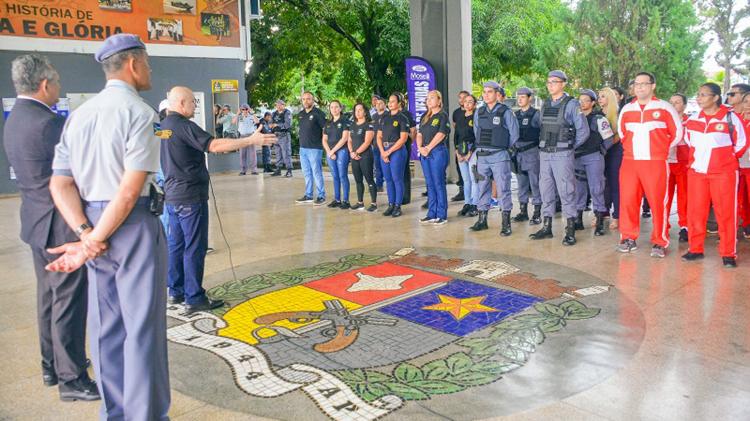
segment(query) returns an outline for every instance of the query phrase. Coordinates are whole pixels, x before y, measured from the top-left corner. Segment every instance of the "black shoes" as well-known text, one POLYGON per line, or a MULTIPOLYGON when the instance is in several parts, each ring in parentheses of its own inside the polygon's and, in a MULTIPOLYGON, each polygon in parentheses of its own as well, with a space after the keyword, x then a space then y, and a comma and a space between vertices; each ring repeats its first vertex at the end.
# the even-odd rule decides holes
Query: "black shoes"
POLYGON ((388 208, 383 212, 383 216, 385 216, 387 217, 392 215, 395 207, 393 204, 389 204, 388 208))
POLYGON ((532 234, 528 237, 533 240, 537 240, 549 238, 553 238, 552 227, 552 217, 544 217, 543 226, 540 230, 532 234))
POLYGON ((326 206, 329 208, 337 208, 341 206, 341 202, 336 200, 332 201, 326 206))
POLYGON ((688 242, 688 233, 687 228, 681 228, 679 232, 679 242, 688 242))
POLYGON ((541 205, 534 205, 534 209, 533 214, 529 222, 529 225, 536 225, 541 224, 541 205))
POLYGON ((428 201, 425 201, 421 206, 422 209, 428 209, 428 201))
POLYGON ((351 207, 350 203, 347 201, 342 201, 339 207, 339 208, 343 210, 350 209, 351 207))
POLYGON ((377 210, 378 208, 376 204, 374 203, 372 203, 366 210, 369 212, 373 212, 377 210))
POLYGON ((53 386, 58 384, 58 378, 55 371, 54 367, 50 367, 43 363, 42 364, 42 376, 43 382, 45 386, 53 386))
POLYGON ((399 217, 402 215, 401 206, 399 205, 394 206, 392 213, 391 212, 391 216, 394 218, 399 217))
POLYGON ((225 304, 223 300, 212 300, 207 298, 203 303, 193 305, 185 304, 185 308, 186 312, 185 314, 190 314, 195 312, 212 310, 221 307, 225 304))
POLYGON ((729 268, 735 268, 737 267, 736 258, 734 257, 722 257, 723 265, 724 267, 729 268))
POLYGON ((605 234, 604 227, 604 216, 601 212, 596 212, 595 215, 596 215, 596 219, 594 233, 595 236, 602 236, 605 234))
POLYGON ((576 218, 567 218, 567 224, 565 230, 565 235, 563 239, 562 244, 567 246, 571 246, 576 244, 575 232, 576 230, 576 218))
POLYGON ((646 209, 645 208, 642 212, 642 218, 651 218, 651 214, 650 210, 646 209))
POLYGON ((704 254, 702 253, 696 253, 688 252, 682 256, 682 260, 687 261, 694 261, 699 260, 704 258, 704 254))
POLYGON ((509 236, 512 234, 510 218, 510 211, 502 211, 501 227, 500 236, 509 236))
POLYGON ((449 200, 452 202, 462 201, 465 200, 464 191, 462 187, 460 187, 458 193, 449 200))
POLYGON ((271 174, 272 177, 281 176, 281 170, 277 168, 278 169, 271 174))
POLYGON ((364 209, 364 204, 360 202, 355 203, 357 204, 352 205, 350 209, 353 211, 362 210, 364 209))
POLYGON ((67 402, 80 400, 83 401, 91 401, 100 400, 100 396, 95 382, 90 379, 85 371, 79 378, 59 385, 60 400, 67 402))
POLYGON ((457 214, 459 216, 467 216, 467 214, 471 208, 471 205, 467 204, 465 204, 462 208, 457 214))
POLYGON ((291 178, 292 176, 292 170, 290 169, 288 169, 285 175, 286 178, 291 178))
POLYGON ((520 212, 513 219, 514 222, 523 222, 529 220, 528 209, 528 204, 526 203, 520 203, 520 212))
POLYGON ((473 231, 479 231, 486 230, 488 229, 487 218, 488 211, 478 211, 478 219, 473 226, 469 227, 473 231))
POLYGON ((584 230, 583 215, 583 211, 577 211, 577 215, 575 219, 574 220, 574 228, 576 231, 580 230, 584 230))
POLYGON ((325 198, 321 197, 317 197, 313 203, 314 206, 321 206, 325 204, 325 198))
POLYGON ((169 296, 168 299, 168 304, 172 305, 181 304, 184 302, 184 295, 180 295, 176 296, 169 296))
POLYGON ((468 217, 475 217, 479 215, 479 213, 478 209, 476 205, 470 205, 470 208, 466 215, 468 217))
POLYGON ((241 176, 245 176, 246 174, 246 172, 242 171, 237 175, 241 176))
POLYGON ((313 202, 313 200, 310 196, 306 196, 306 195, 296 200, 296 203, 309 203, 313 202))

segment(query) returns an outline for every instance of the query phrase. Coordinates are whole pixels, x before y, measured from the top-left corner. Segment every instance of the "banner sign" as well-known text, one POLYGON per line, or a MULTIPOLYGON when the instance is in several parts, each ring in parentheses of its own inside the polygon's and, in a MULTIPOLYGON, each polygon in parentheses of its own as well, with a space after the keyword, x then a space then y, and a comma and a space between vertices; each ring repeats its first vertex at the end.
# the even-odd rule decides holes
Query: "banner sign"
POLYGON ((238 59, 241 51, 239 0, 158 0, 144 1, 122 0, 0 0, 0 39, 4 49, 81 52, 89 53, 95 51, 99 44, 90 41, 101 41, 114 34, 121 33, 137 34, 148 46, 159 45, 155 48, 149 48, 149 54, 156 55, 202 56, 203 52, 195 47, 230 47, 228 53, 238 59), (39 43, 45 39, 55 39, 51 42, 39 43), (62 46, 58 40, 65 40, 62 46))
MULTIPOLYGON (((436 89, 436 83, 435 74, 432 65, 422 57, 410 56, 405 59, 405 72, 409 111, 418 125, 422 116, 427 110, 426 101, 428 92, 432 90, 436 89)), ((416 142, 414 142, 411 149, 410 158, 414 160, 418 159, 416 142)))
POLYGON ((231 92, 239 92, 239 80, 211 80, 212 93, 231 92))

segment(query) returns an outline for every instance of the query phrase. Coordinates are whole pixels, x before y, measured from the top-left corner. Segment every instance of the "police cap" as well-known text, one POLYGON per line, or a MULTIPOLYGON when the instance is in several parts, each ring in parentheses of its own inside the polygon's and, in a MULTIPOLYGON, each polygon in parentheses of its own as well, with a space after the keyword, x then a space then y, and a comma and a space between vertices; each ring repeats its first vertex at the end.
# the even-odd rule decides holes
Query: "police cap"
POLYGON ((137 35, 122 33, 113 35, 107 38, 99 49, 95 54, 95 60, 100 63, 112 56, 123 51, 135 49, 144 49, 146 48, 144 44, 137 35))
POLYGON ((561 79, 563 81, 567 81, 568 79, 566 74, 561 70, 553 70, 548 73, 548 77, 553 77, 561 79))

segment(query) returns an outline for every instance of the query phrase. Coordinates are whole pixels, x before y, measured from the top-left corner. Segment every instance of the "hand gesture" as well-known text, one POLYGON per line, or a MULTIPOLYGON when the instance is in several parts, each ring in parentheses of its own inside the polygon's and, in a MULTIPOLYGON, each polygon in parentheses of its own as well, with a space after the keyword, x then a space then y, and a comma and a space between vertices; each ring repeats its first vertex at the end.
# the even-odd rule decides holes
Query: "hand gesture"
POLYGON ((82 267, 90 258, 86 251, 81 241, 72 243, 67 243, 55 248, 46 250, 51 254, 63 254, 45 267, 45 269, 52 272, 59 272, 70 273, 82 267))

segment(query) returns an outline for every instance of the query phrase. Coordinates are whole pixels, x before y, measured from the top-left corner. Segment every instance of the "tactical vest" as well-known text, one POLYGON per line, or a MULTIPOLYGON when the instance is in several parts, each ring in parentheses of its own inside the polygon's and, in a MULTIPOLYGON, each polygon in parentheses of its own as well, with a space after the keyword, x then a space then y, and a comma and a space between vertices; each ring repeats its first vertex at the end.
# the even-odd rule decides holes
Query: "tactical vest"
POLYGON ((503 104, 499 104, 491 113, 486 106, 482 106, 478 111, 478 126, 480 130, 480 135, 477 141, 477 147, 503 150, 507 150, 510 145, 510 133, 504 122, 504 115, 508 108, 503 104))
POLYGON ((532 127, 532 120, 538 111, 532 107, 525 112, 519 109, 515 112, 519 125, 519 139, 515 145, 516 151, 521 152, 526 151, 538 146, 540 138, 540 128, 532 127))
POLYGON ((603 114, 597 112, 593 112, 586 116, 586 117, 590 130, 590 136, 586 141, 575 150, 575 158, 576 158, 595 153, 602 153, 601 146, 603 142, 603 139, 598 129, 598 125, 594 122, 597 116, 603 116, 603 114))
POLYGON ((574 149, 576 131, 574 126, 566 122, 564 116, 567 103, 573 99, 569 96, 565 96, 556 106, 552 105, 551 99, 545 100, 542 109, 541 128, 539 148, 543 151, 547 152, 551 152, 574 149))

